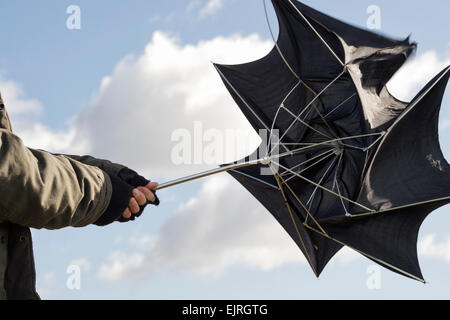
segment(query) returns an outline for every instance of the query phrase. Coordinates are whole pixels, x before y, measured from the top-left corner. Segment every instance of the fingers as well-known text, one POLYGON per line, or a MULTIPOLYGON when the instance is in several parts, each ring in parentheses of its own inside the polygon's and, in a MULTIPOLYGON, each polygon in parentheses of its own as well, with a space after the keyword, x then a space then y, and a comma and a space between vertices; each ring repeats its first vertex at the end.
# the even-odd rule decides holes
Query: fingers
POLYGON ((133 196, 134 197, 130 198, 129 205, 124 211, 122 215, 125 219, 131 218, 132 214, 137 214, 140 210, 140 206, 144 206, 148 202, 155 202, 156 198, 152 190, 154 190, 159 184, 155 182, 149 182, 146 186, 142 186, 135 188, 132 192, 133 196))
POLYGON ((145 187, 138 187, 139 191, 143 194, 144 194, 146 201, 154 202, 156 198, 155 197, 154 193, 147 188, 145 187))
POLYGON ((135 198, 130 198, 129 204, 127 208, 124 211, 122 215, 122 217, 126 219, 130 219, 132 215, 133 214, 137 214, 140 210, 140 209, 139 205, 135 198))
MULTIPOLYGON (((132 190, 135 201, 136 200, 139 206, 142 206, 146 204, 147 202, 147 197, 145 193, 142 191, 145 191, 139 188, 136 188, 132 190)), ((143 189, 145 189, 144 187, 143 189)))
POLYGON ((140 208, 135 198, 131 198, 129 202, 129 207, 130 211, 134 214, 137 214, 140 210, 140 208))
POLYGON ((154 190, 159 184, 156 182, 150 182, 144 187, 150 190, 154 190))
POLYGON ((129 219, 131 218, 131 212, 129 208, 127 207, 124 211, 122 215, 124 217, 122 218, 129 219))

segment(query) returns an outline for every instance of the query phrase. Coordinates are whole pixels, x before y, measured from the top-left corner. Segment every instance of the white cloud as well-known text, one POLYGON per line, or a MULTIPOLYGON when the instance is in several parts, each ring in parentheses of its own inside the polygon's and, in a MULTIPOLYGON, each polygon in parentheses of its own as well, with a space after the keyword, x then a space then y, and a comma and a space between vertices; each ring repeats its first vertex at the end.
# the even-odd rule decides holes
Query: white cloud
POLYGON ((232 178, 226 175, 209 178, 198 194, 177 210, 151 238, 151 243, 145 255, 131 256, 115 253, 109 257, 109 261, 102 265, 100 272, 102 279, 118 281, 125 279, 125 275, 133 274, 138 277, 147 277, 154 269, 175 272, 187 272, 203 275, 218 275, 228 268, 234 266, 244 266, 261 270, 270 270, 291 263, 297 263, 306 264, 306 260, 295 243, 266 209, 232 178), (128 265, 126 261, 134 261, 128 265))
POLYGON ((18 117, 12 120, 14 133, 22 139, 27 147, 45 150, 52 152, 68 153, 73 154, 80 154, 84 153, 88 150, 87 145, 87 141, 76 140, 76 129, 72 126, 65 130, 55 131, 40 123, 39 120, 22 119, 18 117))
POLYGON ((28 99, 24 97, 24 93, 22 88, 19 84, 15 82, 10 80, 6 80, 0 77, 0 87, 3 100, 9 105, 8 112, 11 117, 19 115, 23 116, 39 114, 43 110, 41 105, 38 100, 32 99, 28 99))
POLYGON ((0 78, 0 90, 9 115, 11 120, 13 131, 17 135, 23 140, 28 147, 34 148, 38 148, 54 152, 64 152, 70 150, 75 153, 87 149, 81 140, 78 144, 74 144, 75 138, 75 128, 69 125, 67 130, 56 131, 52 130, 40 122, 40 117, 42 114, 43 109, 42 105, 38 100, 26 98, 21 85, 14 81, 0 78))
POLYGON ((222 8, 224 4, 224 0, 208 0, 208 2, 201 8, 199 12, 199 16, 202 18, 206 16, 211 15, 215 13, 222 8))
POLYGON ((133 234, 130 238, 129 236, 127 243, 132 247, 140 249, 148 249, 152 247, 153 247, 155 241, 155 237, 151 235, 143 234, 145 235, 133 234))
POLYGON ((441 57, 434 51, 428 51, 410 60, 394 75, 394 76, 388 84, 389 91, 397 98, 404 101, 411 101, 418 92, 434 77, 447 66, 450 65, 450 56, 441 57))
POLYGON ((418 254, 423 257, 427 258, 431 258, 444 261, 450 264, 450 237, 447 237, 446 241, 440 243, 436 242, 436 234, 428 234, 422 238, 419 242, 418 247, 418 254))
POLYGON ((144 259, 143 255, 139 254, 128 255, 120 251, 115 251, 110 254, 107 259, 110 264, 104 264, 100 266, 98 273, 98 277, 103 280, 112 282, 124 279, 124 278, 128 279, 133 278, 134 271, 139 269, 142 265, 143 259, 144 259))

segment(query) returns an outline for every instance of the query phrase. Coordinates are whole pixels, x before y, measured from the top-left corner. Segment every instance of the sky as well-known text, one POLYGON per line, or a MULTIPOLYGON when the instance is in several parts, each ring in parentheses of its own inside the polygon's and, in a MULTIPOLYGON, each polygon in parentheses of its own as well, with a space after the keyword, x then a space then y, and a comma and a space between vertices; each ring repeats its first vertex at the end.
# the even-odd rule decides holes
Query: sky
MULTIPOLYGON (((163 182, 215 167, 221 163, 237 160, 253 151, 259 145, 259 140, 221 82, 211 62, 235 64, 256 60, 269 52, 274 46, 266 22, 262 0, 222 0, 148 1, 141 0, 17 1, 0 0, 0 40, 0 89, 11 117, 14 131, 30 147, 71 154, 87 154, 125 164, 154 181, 163 182), (198 148, 211 156, 177 163, 176 151, 180 136, 187 135, 194 141, 197 133, 201 137, 198 148), (220 152, 210 152, 218 136, 222 137, 220 152)), ((427 284, 408 279, 384 269, 349 249, 342 250, 317 279, 294 243, 265 209, 230 176, 220 175, 174 187, 160 192, 161 206, 149 208, 136 222, 103 227, 67 228, 59 230, 33 230, 38 292, 46 299, 450 299, 450 206, 441 207, 428 217, 420 230, 418 246, 420 264, 427 284)), ((450 3, 438 0, 421 1, 349 0, 336 1, 304 0, 306 4, 352 24, 366 28, 373 17, 373 6, 379 9, 379 32, 397 38, 410 37, 419 44, 417 52, 389 84, 390 91, 401 100, 409 100, 436 74, 450 63, 450 41, 447 37, 450 3)), ((446 92, 440 116, 439 136, 444 156, 450 156, 450 95, 446 92)), ((269 21, 277 33, 277 22, 269 3, 269 21)))

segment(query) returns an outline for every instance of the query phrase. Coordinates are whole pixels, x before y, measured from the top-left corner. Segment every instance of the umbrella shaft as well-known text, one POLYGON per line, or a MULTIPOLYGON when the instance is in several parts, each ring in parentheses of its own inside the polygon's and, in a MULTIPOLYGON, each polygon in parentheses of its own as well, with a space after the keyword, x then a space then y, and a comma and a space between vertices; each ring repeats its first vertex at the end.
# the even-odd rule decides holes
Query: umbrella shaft
POLYGON ((217 168, 181 178, 164 183, 160 184, 155 190, 160 190, 191 181, 199 179, 220 173, 229 171, 258 164, 263 163, 266 159, 257 159, 259 160, 248 161, 250 162, 237 163, 217 168))

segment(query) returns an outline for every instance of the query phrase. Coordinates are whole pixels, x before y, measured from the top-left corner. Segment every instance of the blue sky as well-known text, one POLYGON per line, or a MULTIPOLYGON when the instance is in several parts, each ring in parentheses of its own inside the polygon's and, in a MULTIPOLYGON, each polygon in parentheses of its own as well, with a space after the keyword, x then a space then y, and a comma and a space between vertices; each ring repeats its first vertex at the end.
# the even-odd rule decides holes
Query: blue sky
MULTIPOLYGON (((160 181, 201 170, 204 166, 185 166, 181 169, 171 164, 168 156, 173 144, 167 137, 176 127, 191 129, 195 120, 203 121, 205 127, 245 129, 246 125, 223 86, 218 81, 208 96, 202 86, 210 80, 213 73, 209 62, 216 59, 238 63, 258 58, 271 47, 270 34, 266 24, 262 0, 137 1, 109 0, 49 1, 4 1, 0 3, 0 37, 2 44, 0 55, 0 91, 10 90, 4 97, 18 133, 30 146, 70 153, 86 152, 126 164, 160 181), (68 30, 66 8, 77 4, 81 9, 81 30, 68 30), (184 113, 174 113, 170 107, 185 106, 184 113), (86 136, 88 146, 79 144, 86 136), (135 84, 148 79, 148 85, 135 84), (124 117, 126 125, 117 124, 124 117), (14 103, 24 107, 15 109, 14 103)), ((428 284, 424 285, 379 268, 380 288, 372 291, 367 286, 371 261, 348 252, 327 267, 318 281, 280 229, 268 218, 269 214, 228 177, 194 182, 161 192, 161 207, 148 209, 136 223, 112 225, 106 228, 90 227, 79 229, 70 228, 56 231, 33 230, 39 290, 43 298, 63 299, 334 299, 449 298, 450 271, 449 207, 440 208, 426 220, 418 237, 424 249, 420 253, 421 267, 428 284), (215 237, 199 235, 197 223, 206 221, 209 229, 221 231, 219 223, 227 225, 229 229, 246 230, 246 236, 225 233, 215 237), (67 267, 73 264, 81 266, 81 289, 67 289, 67 267), (256 230, 268 230, 277 243, 269 248, 264 259, 255 257, 252 252, 266 252, 256 244, 268 236, 256 230), (252 224, 238 226, 242 208, 249 208, 255 218, 264 221, 251 231, 252 224), (228 189, 242 204, 226 204, 232 212, 222 212, 222 195, 215 195, 211 189, 226 193, 228 189), (202 199, 210 203, 211 211, 199 214, 197 203, 202 199), (228 254, 209 251, 204 241, 212 241, 211 246, 228 254), (277 249, 287 247, 286 254, 277 249)), ((381 32, 399 38, 410 37, 420 44, 414 61, 396 84, 397 91, 409 97, 435 73, 450 60, 450 41, 447 37, 450 3, 436 0, 422 1, 345 0, 341 1, 305 0, 306 4, 356 25, 365 26, 368 18, 366 11, 371 4, 381 8, 381 32)), ((450 100, 447 92, 441 113, 440 137, 444 154, 450 156, 450 100)), ((271 13, 271 23, 276 30, 276 21, 271 13)))

